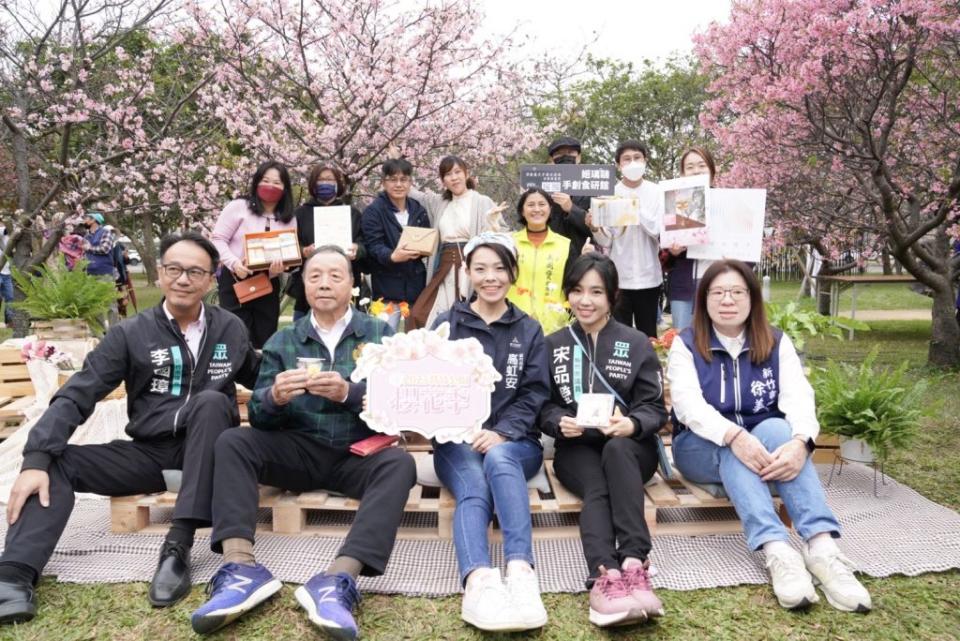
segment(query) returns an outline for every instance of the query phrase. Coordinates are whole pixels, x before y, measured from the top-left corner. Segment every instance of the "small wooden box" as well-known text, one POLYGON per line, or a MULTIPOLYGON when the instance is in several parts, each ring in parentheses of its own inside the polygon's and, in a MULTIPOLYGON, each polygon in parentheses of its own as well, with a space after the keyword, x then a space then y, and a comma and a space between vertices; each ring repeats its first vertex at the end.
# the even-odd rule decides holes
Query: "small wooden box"
POLYGON ((267 268, 275 259, 281 259, 286 267, 302 264, 302 257, 296 231, 295 229, 285 229, 244 234, 244 262, 247 267, 254 270, 267 268))

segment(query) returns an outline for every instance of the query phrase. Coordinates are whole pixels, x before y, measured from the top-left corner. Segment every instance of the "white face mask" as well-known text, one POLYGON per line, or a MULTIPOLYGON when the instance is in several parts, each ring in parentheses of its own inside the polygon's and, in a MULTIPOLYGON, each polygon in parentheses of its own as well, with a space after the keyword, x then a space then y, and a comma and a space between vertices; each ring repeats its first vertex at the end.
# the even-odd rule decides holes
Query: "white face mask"
POLYGON ((621 172, 625 178, 631 181, 638 181, 644 176, 646 168, 646 163, 642 161, 634 161, 621 168, 621 172))

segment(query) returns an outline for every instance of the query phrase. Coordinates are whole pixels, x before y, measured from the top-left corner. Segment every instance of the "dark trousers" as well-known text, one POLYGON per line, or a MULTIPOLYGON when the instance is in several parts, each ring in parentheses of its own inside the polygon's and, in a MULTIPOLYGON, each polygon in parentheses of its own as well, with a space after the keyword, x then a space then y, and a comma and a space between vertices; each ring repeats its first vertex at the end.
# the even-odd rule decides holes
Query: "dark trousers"
POLYGON ((228 428, 240 424, 236 403, 220 392, 206 391, 195 394, 185 409, 184 428, 178 428, 178 436, 148 441, 116 441, 100 445, 68 445, 59 457, 54 458, 48 470, 50 481, 50 505, 45 508, 41 506, 37 495, 31 496, 26 502, 16 523, 8 529, 1 562, 17 562, 33 568, 39 575, 51 556, 72 512, 76 492, 116 496, 165 491, 162 469, 182 469, 182 480, 172 518, 194 519, 203 523, 211 523, 214 447, 219 436, 228 428))
POLYGON ((307 434, 290 431, 265 431, 254 428, 226 431, 217 442, 214 476, 212 549, 220 554, 224 539, 239 537, 254 542, 259 493, 258 483, 298 492, 328 489, 361 501, 357 514, 338 556, 348 556, 364 564, 363 575, 376 576, 384 572, 395 542, 396 534, 410 490, 416 481, 416 469, 413 458, 401 448, 387 448, 365 458, 326 447, 307 434))
POLYGON ((266 295, 243 304, 239 303, 233 286, 237 281, 231 272, 224 268, 219 276, 218 287, 219 305, 239 317, 247 328, 251 342, 256 349, 262 349, 266 341, 277 331, 280 312, 280 278, 275 278, 271 280, 273 291, 266 295))
POLYGON ((657 313, 661 288, 659 285, 653 288, 632 290, 626 289, 619 289, 619 297, 613 313, 616 320, 630 327, 634 327, 648 336, 653 338, 657 337, 657 313))
POLYGON ((583 500, 580 518, 580 530, 583 549, 590 573, 587 583, 588 588, 598 575, 601 564, 608 569, 619 569, 623 560, 629 557, 645 560, 651 549, 651 538, 644 516, 644 485, 655 473, 658 461, 655 442, 646 438, 643 442, 631 438, 615 437, 601 443, 578 443, 574 440, 560 442, 556 450, 554 463, 557 476, 561 483, 583 500))

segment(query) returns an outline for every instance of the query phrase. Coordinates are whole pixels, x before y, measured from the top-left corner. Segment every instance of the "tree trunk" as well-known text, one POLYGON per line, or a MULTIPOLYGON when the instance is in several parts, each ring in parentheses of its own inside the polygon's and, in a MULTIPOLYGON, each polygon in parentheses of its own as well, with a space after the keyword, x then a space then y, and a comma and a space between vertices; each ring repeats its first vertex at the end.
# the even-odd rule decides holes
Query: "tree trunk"
POLYGON ((140 254, 146 277, 148 284, 156 283, 158 279, 157 260, 154 227, 153 213, 149 208, 139 215, 138 223, 141 233, 138 240, 131 236, 131 240, 140 254))
POLYGON ((933 289, 933 300, 931 338, 928 354, 928 364, 943 367, 955 367, 960 366, 960 327, 956 319, 956 301, 952 287, 948 281, 933 289))
POLYGON ((893 272, 891 261, 890 253, 887 249, 883 249, 881 253, 883 275, 891 275, 893 272))

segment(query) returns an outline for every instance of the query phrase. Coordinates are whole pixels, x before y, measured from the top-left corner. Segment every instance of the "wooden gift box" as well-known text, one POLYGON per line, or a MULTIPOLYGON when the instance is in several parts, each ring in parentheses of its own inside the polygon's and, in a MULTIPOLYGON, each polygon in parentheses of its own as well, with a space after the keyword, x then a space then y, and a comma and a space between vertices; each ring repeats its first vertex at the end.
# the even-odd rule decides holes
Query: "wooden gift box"
POLYGON ((248 269, 266 269, 274 259, 281 258, 285 267, 299 265, 303 262, 296 229, 282 229, 263 232, 248 233, 244 235, 244 262, 248 269))

